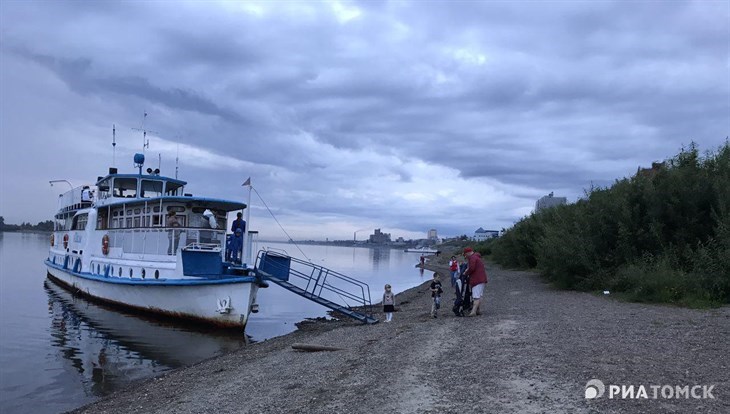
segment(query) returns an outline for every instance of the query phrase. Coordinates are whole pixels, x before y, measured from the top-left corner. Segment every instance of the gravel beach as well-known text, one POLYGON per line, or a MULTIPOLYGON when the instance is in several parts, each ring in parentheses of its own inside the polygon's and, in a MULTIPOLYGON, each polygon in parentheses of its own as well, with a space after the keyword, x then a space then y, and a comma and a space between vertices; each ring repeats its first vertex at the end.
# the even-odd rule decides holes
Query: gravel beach
MULTIPOLYGON (((346 320, 304 322, 295 333, 248 346, 235 352, 137 384, 73 412, 86 413, 518 413, 589 412, 645 413, 686 412, 729 413, 730 409, 730 307, 708 310, 698 310, 620 302, 609 297, 554 289, 534 273, 506 270, 487 264, 489 277, 482 317, 456 318, 450 310, 453 296, 446 276, 444 302, 438 318, 431 318, 428 283, 398 294, 394 322, 368 326, 346 320), (652 399, 652 386, 709 386, 713 399, 663 398, 652 399), (609 384, 645 386, 649 399, 608 398, 609 384), (601 380, 607 387, 602 398, 585 399, 586 384, 591 379, 601 380), (290 348, 295 342, 343 348, 332 352, 300 352, 290 348)), ((431 264, 431 269, 440 269, 441 264, 431 264)), ((373 297, 381 296, 376 286, 373 297)))

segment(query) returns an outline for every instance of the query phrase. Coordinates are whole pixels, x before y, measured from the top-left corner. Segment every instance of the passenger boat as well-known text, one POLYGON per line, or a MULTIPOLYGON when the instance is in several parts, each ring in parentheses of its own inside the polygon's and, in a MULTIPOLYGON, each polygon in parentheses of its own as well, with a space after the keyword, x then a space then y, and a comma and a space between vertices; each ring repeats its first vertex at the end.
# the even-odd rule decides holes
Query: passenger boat
POLYGON ((441 252, 438 250, 425 247, 420 247, 418 248, 410 248, 403 250, 406 252, 416 253, 429 254, 436 254, 441 252))
MULTIPOLYGON (((55 229, 50 239, 50 249, 46 263, 49 278, 73 292, 95 299, 146 313, 159 314, 224 327, 245 328, 250 313, 258 310, 256 299, 258 288, 267 286, 250 265, 229 260, 231 251, 226 251, 227 214, 245 209, 246 203, 194 196, 185 192, 186 181, 161 176, 158 170, 147 169, 143 175, 144 154, 135 154, 135 166, 139 168, 139 173, 122 174, 112 167, 106 176, 98 177, 94 185, 76 187, 60 195, 58 210, 55 216, 55 229), (166 219, 169 215, 177 216, 177 224, 166 219)), ((246 231, 243 244, 251 246, 250 232, 246 231)))

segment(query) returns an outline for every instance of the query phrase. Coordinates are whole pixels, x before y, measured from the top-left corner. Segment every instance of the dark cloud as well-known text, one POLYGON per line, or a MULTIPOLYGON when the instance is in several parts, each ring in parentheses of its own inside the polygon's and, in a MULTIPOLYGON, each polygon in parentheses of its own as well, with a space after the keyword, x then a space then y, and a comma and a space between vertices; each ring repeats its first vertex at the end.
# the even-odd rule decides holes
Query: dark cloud
MULTIPOLYGON (((607 185, 643 166, 670 156, 694 139, 705 150, 718 146, 730 130, 730 13, 725 2, 656 1, 514 2, 359 2, 330 2, 187 4, 172 6, 163 2, 111 3, 5 3, 0 13, 2 68, 37 66, 48 72, 32 71, 34 78, 4 74, 3 83, 16 79, 69 88, 69 97, 57 86, 51 100, 89 101, 84 117, 56 105, 41 120, 69 117, 68 125, 124 125, 122 139, 135 140, 129 126, 139 126, 142 110, 149 112, 149 124, 164 140, 181 142, 205 152, 198 159, 226 164, 224 173, 197 164, 184 168, 206 183, 202 187, 223 195, 240 176, 254 175, 261 188, 272 187, 271 202, 292 219, 299 214, 339 218, 360 229, 359 220, 411 231, 424 231, 436 224, 454 235, 474 230, 470 227, 502 228, 530 210, 538 197, 552 191, 574 200, 592 185, 607 185), (476 186, 483 197, 463 200, 451 193, 466 193, 476 186)), ((16 123, 2 122, 2 138, 16 134, 16 123)), ((38 112, 37 107, 17 105, 12 112, 38 112)), ((6 93, 5 87, 2 101, 21 100, 6 93)), ((65 133, 80 135, 72 126, 65 133)))

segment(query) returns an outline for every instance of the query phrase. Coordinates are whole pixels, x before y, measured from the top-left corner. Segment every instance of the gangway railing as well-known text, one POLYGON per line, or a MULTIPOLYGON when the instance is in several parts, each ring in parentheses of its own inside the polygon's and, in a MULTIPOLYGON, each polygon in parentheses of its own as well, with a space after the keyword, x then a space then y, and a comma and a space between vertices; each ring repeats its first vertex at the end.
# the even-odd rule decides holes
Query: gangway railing
POLYGON ((260 250, 257 256, 255 270, 257 274, 292 292, 311 300, 347 316, 369 324, 377 323, 378 319, 373 316, 373 310, 369 287, 366 283, 332 270, 282 253, 265 250, 260 250))

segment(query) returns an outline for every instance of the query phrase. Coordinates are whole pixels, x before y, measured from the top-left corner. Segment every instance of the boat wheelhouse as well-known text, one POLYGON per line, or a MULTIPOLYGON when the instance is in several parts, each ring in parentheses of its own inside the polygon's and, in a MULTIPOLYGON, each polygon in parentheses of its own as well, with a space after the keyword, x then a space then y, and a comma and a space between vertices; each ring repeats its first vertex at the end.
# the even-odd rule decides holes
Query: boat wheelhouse
MULTIPOLYGON (((228 327, 245 327, 250 311, 257 312, 255 301, 258 288, 267 286, 246 262, 250 260, 243 256, 244 264, 230 259, 242 257, 240 251, 234 252, 227 248, 228 214, 247 208, 242 202, 194 196, 185 192, 185 181, 159 175, 159 170, 147 169, 147 174, 142 174, 143 154, 136 154, 135 159, 139 174, 121 174, 113 167, 106 176, 99 177, 94 185, 80 186, 60 195, 49 255, 46 261, 49 276, 55 281, 83 295, 146 312, 156 313, 228 327)), ((250 233, 246 232, 238 246, 251 246, 250 233)), ((249 257, 251 249, 243 249, 249 257)))

